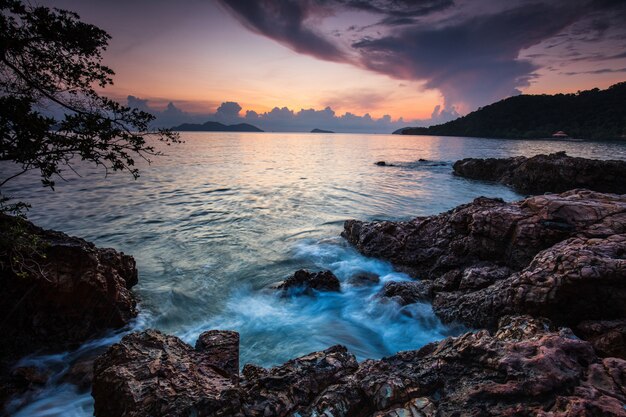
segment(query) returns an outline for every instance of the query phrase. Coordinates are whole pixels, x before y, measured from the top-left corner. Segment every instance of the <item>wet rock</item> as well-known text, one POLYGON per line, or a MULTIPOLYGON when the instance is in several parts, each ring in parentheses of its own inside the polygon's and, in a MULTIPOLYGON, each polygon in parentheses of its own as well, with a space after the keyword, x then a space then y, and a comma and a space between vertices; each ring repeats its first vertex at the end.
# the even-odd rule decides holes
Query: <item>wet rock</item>
POLYGON ((559 195, 545 195, 532 197, 515 203, 506 203, 502 200, 479 197, 472 202, 436 216, 419 217, 407 222, 365 222, 354 220, 346 220, 342 235, 362 253, 369 256, 387 259, 400 269, 422 279, 436 279, 449 271, 460 270, 485 262, 518 270, 528 265, 538 252, 578 233, 584 233, 589 236, 602 237, 618 233, 626 233, 626 196, 596 193, 584 190, 575 190, 559 195), (570 225, 568 230, 553 227, 545 221, 556 221, 570 225))
POLYGON ((278 367, 266 369, 250 365, 244 367, 242 379, 214 365, 219 362, 226 363, 229 369, 234 360, 223 360, 222 349, 216 350, 217 346, 228 346, 227 352, 231 352, 232 345, 238 338, 234 332, 211 331, 200 336, 195 349, 175 337, 164 335, 154 329, 125 336, 121 342, 110 347, 108 351, 96 361, 93 392, 96 416, 190 416, 238 415, 253 416, 285 416, 294 408, 309 404, 322 391, 356 370, 358 365, 354 356, 348 353, 344 347, 337 346, 292 360, 278 367))
POLYGON ((419 350, 402 352, 380 360, 367 360, 359 364, 343 347, 337 346, 301 357, 270 369, 246 364, 238 385, 209 366, 203 366, 206 356, 175 338, 151 331, 129 335, 97 360, 94 388, 95 415, 99 417, 118 416, 181 415, 215 416, 294 416, 377 417, 470 415, 475 416, 625 416, 626 361, 618 358, 599 358, 590 343, 574 337, 569 329, 557 329, 547 320, 521 316, 507 316, 502 319, 494 333, 483 330, 429 344, 419 350))
POLYGON ((15 255, 12 248, 0 252, 0 285, 2 289, 0 296, 0 358, 15 358, 40 349, 59 350, 74 346, 107 330, 124 326, 137 314, 135 298, 129 289, 137 283, 137 271, 132 257, 111 249, 101 249, 82 239, 68 236, 60 232, 40 229, 29 222, 2 215, 0 219, 0 239, 7 239, 19 229, 21 234, 36 243, 35 249, 16 253, 23 258, 21 265, 12 266, 10 257, 15 255))
POLYGON ((615 357, 626 359, 626 319, 613 320, 585 321, 578 324, 575 330, 576 334, 582 338, 589 341, 594 347, 596 351, 600 356, 615 357))
POLYGON ((358 286, 356 287, 364 286, 368 286, 377 284, 380 282, 380 278, 378 274, 366 272, 362 272, 351 276, 351 277, 346 280, 347 283, 353 286, 358 286))
MULTIPOLYGON (((237 381, 233 379, 230 371, 217 367, 211 355, 212 347, 205 351, 207 339, 213 348, 220 344, 216 334, 206 337, 201 337, 200 350, 196 350, 175 337, 165 335, 155 330, 148 330, 143 332, 127 335, 118 343, 113 345, 95 362, 92 395, 95 401, 95 416, 176 416, 205 415, 200 410, 222 410, 227 416, 229 411, 239 410, 239 395, 236 390, 237 381)), ((224 343, 230 346, 233 338, 230 332, 224 335, 224 343)), ((219 358, 219 362, 224 362, 228 366, 238 360, 226 360, 219 358)))
POLYGON ((560 325, 575 326, 583 320, 609 320, 626 318, 626 241, 626 195, 603 194, 584 190, 574 190, 561 194, 535 196, 516 203, 506 203, 501 200, 480 198, 438 216, 422 217, 406 222, 372 222, 346 221, 343 235, 364 255, 389 259, 395 267, 432 284, 430 288, 434 311, 445 321, 457 321, 473 327, 494 328, 501 316, 511 314, 528 314, 548 317, 560 325))
POLYGON ((50 371, 39 368, 35 366, 20 366, 15 368, 5 370, 0 376, 0 411, 1 415, 12 415, 14 411, 25 405, 29 401, 30 397, 23 394, 30 391, 35 392, 45 386, 50 378, 50 371), (11 398, 15 396, 20 396, 17 398, 11 398), (7 402, 10 398, 12 400, 7 402))
POLYGON ((284 294, 288 294, 290 295, 303 293, 309 295, 313 294, 313 290, 320 291, 329 291, 340 292, 340 283, 337 277, 329 270, 317 272, 310 272, 306 270, 298 270, 290 277, 284 281, 276 284, 273 288, 277 290, 282 290, 284 294))
POLYGON ((242 414, 246 416, 280 416, 297 415, 292 413, 298 409, 306 407, 328 388, 340 384, 359 367, 354 356, 348 352, 344 346, 333 346, 323 351, 315 352, 287 362, 281 365, 262 372, 255 373, 253 377, 244 379, 241 384, 242 408, 242 414))
POLYGON ((432 284, 425 281, 402 281, 398 282, 392 281, 385 283, 378 295, 380 297, 391 299, 395 301, 402 306, 421 301, 426 301, 431 298, 432 284))
POLYGON ((483 159, 469 158, 458 161, 453 165, 454 174, 472 179, 496 181, 510 186, 521 193, 539 194, 547 192, 562 192, 577 188, 585 188, 596 191, 622 194, 626 193, 626 162, 613 160, 605 161, 566 156, 564 151, 547 155, 537 155, 530 158, 518 157, 499 159, 483 159))
POLYGON ((93 379, 93 370, 95 358, 88 358, 82 359, 71 364, 69 369, 66 374, 62 378, 62 382, 73 384, 81 391, 88 390, 91 386, 93 379))
POLYGON ((239 372, 239 333, 232 331, 228 331, 213 330, 202 333, 196 342, 195 346, 195 350, 204 353, 207 359, 208 363, 221 369, 233 376, 237 376, 239 372))
POLYGON ((506 318, 499 331, 492 335, 485 331, 467 334, 428 345, 418 351, 402 352, 379 361, 367 360, 361 364, 358 371, 339 389, 330 389, 320 397, 320 402, 301 412, 302 416, 325 415, 343 416, 470 415, 500 416, 507 415, 537 415, 624 416, 624 392, 618 383, 624 380, 623 368, 626 364, 623 360, 612 358, 604 362, 596 357, 590 344, 575 338, 567 331, 552 331, 545 322, 526 317, 506 318), (612 382, 612 375, 618 375, 617 383, 612 382), (582 411, 567 414, 575 408, 582 411), (361 392, 360 396, 354 397, 353 392, 361 392), (325 398, 334 398, 332 403, 325 398))
POLYGON ((375 165, 380 166, 396 166, 393 164, 391 164, 384 161, 377 161, 375 164, 375 165))
POLYGON ((499 318, 507 314, 528 314, 548 317, 560 324, 573 326, 585 320, 613 319, 626 317, 626 258, 626 235, 614 235, 604 239, 578 237, 565 240, 539 253, 527 268, 478 291, 438 293, 435 297, 433 307, 436 313, 445 321, 455 320, 474 327, 493 327, 499 318))

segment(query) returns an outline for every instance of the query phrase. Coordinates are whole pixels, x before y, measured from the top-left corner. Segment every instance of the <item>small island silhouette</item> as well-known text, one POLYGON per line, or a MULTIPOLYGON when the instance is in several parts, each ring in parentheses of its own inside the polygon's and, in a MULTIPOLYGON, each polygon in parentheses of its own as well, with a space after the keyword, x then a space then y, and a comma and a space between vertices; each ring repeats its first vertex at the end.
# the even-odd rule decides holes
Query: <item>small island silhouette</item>
POLYGON ((184 123, 180 125, 172 127, 171 130, 176 131, 205 131, 228 132, 264 132, 255 126, 246 123, 242 123, 230 125, 226 125, 222 123, 212 121, 208 121, 203 124, 184 123))

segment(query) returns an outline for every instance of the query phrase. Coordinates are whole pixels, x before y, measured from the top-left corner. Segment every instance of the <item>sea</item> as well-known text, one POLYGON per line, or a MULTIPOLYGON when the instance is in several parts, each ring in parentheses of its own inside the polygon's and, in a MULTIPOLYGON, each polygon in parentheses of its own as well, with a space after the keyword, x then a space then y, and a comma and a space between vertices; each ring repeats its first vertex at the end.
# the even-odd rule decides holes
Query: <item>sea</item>
MULTIPOLYGON (((385 261, 361 256, 341 236, 344 220, 402 220, 441 213, 482 195, 512 201, 525 197, 501 184, 464 179, 453 175, 452 164, 466 157, 505 157, 566 151, 568 155, 600 159, 626 159, 626 143, 604 142, 572 142, 565 140, 507 140, 476 138, 359 134, 253 133, 182 132, 183 144, 158 147, 164 155, 152 158, 151 164, 138 160, 141 176, 136 180, 123 171, 106 175, 102 169, 77 164, 78 175, 67 169, 53 191, 43 187, 37 175, 24 175, 8 183, 2 191, 32 205, 27 217, 37 225, 87 239, 100 247, 111 247, 136 257, 140 283, 134 288, 139 300, 140 316, 128 327, 89 341, 75 351, 32 355, 16 364, 43 367, 52 376, 44 388, 12 400, 6 413, 17 416, 92 416, 93 402, 90 392, 69 383, 63 378, 73 364, 102 351, 128 333, 154 327, 193 344, 200 333, 210 329, 237 330, 241 337, 241 364, 251 363, 267 367, 337 344, 345 345, 359 360, 384 357, 470 330, 457 324, 442 324, 426 302, 401 307, 376 296, 385 282, 411 279, 385 261), (302 268, 314 271, 329 269, 343 282, 340 293, 321 292, 313 296, 281 297, 266 286, 284 279, 302 268), (362 271, 380 275, 379 284, 356 287, 345 281, 362 271), (391 166, 377 166, 379 160, 391 166)), ((3 162, 0 173, 9 173, 14 168, 3 162)))

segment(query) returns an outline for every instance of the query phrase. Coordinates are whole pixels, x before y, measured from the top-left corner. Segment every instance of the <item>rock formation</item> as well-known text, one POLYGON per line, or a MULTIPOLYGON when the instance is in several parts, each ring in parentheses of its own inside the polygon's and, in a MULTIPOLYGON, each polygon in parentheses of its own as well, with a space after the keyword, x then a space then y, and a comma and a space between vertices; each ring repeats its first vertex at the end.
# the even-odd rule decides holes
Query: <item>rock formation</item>
POLYGON ((480 198, 438 216, 420 217, 407 222, 374 222, 346 221, 343 235, 365 255, 387 259, 397 267, 422 280, 417 282, 388 283, 380 295, 399 298, 401 304, 432 299, 434 311, 445 321, 458 321, 476 328, 494 328, 501 316, 512 314, 525 314, 548 317, 558 324, 571 326, 582 335, 591 335, 605 346, 604 351, 623 352, 624 347, 607 347, 607 340, 623 341, 624 327, 622 322, 611 326, 577 327, 583 321, 618 320, 626 317, 626 195, 603 194, 584 190, 574 190, 562 194, 537 196, 515 203, 507 203, 497 199, 480 198))
POLYGON ((340 291, 340 283, 337 277, 329 270, 317 272, 311 272, 302 269, 297 271, 290 277, 283 281, 276 284, 272 285, 272 289, 281 290, 284 295, 294 295, 305 294, 309 295, 313 294, 313 290, 320 291, 340 291))
MULTIPOLYGON (((337 346, 301 357, 270 369, 246 364, 241 375, 236 377, 211 361, 212 355, 155 331, 130 334, 109 349, 96 363, 93 393, 96 417, 122 416, 137 417, 160 415, 177 416, 299 416, 370 417, 479 415, 488 416, 626 416, 626 361, 615 358, 599 359, 590 343, 578 339, 567 329, 554 329, 548 321, 518 316, 503 318, 493 335, 485 330, 429 344, 420 350, 403 352, 380 360, 367 360, 360 364, 343 347, 337 346)), ((233 349, 222 354, 234 358, 238 353, 233 349)), ((211 340, 217 343, 221 333, 214 331, 211 340)))
POLYGON ((3 358, 21 356, 39 349, 56 350, 71 347, 110 329, 124 326, 137 314, 135 298, 129 289, 137 283, 137 271, 132 257, 111 249, 101 249, 82 239, 68 236, 64 233, 42 229, 26 221, 3 215, 0 219, 2 239, 13 239, 12 233, 19 233, 33 243, 34 247, 24 251, 12 244, 4 245, 0 258, 0 285, 2 289, 0 296, 0 352, 3 358), (19 258, 19 264, 14 263, 15 256, 19 258))
POLYGON ((577 188, 586 188, 594 191, 626 194, 626 161, 608 160, 598 160, 566 156, 565 151, 552 154, 546 155, 537 155, 529 158, 521 156, 517 157, 498 159, 491 158, 487 159, 468 158, 456 162, 453 167, 455 175, 473 179, 495 181, 511 186, 518 192, 532 194, 539 194, 547 192, 562 192, 577 188))

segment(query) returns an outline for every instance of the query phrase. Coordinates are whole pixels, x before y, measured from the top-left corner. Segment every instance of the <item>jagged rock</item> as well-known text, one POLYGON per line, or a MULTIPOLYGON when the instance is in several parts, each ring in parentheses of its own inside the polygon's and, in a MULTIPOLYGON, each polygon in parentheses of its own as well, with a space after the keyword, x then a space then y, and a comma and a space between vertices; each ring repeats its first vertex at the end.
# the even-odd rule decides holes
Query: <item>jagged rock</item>
POLYGON ((436 279, 448 272, 486 263, 518 270, 528 265, 537 253, 571 236, 584 232, 589 236, 604 237, 619 233, 626 233, 626 196, 596 193, 585 190, 573 190, 562 194, 536 196, 514 203, 506 203, 500 199, 478 198, 472 202, 436 216, 419 217, 407 222, 366 222, 351 220, 345 221, 343 236, 365 255, 389 260, 400 269, 422 279, 436 279))
MULTIPOLYGON (((459 321, 469 326, 493 328, 501 316, 511 314, 528 314, 548 317, 560 325, 575 326, 583 320, 626 319, 626 195, 601 194, 585 190, 574 190, 563 194, 537 196, 515 203, 483 198, 436 216, 417 218, 408 222, 369 222, 347 221, 343 235, 364 254, 389 259, 396 267, 423 279, 419 285, 429 281, 434 311, 445 321, 459 321)), ((403 301, 410 302, 410 296, 403 301)))
POLYGON ((310 417, 317 416, 351 417, 450 416, 456 415, 487 416, 626 416, 626 361, 616 358, 599 359, 591 344, 575 337, 569 329, 555 329, 548 320, 523 316, 502 318, 495 334, 484 330, 429 344, 419 350, 402 352, 380 360, 367 360, 359 364, 343 347, 337 346, 307 355, 270 369, 246 364, 238 385, 205 363, 206 356, 175 338, 151 331, 129 335, 97 360, 93 395, 96 417, 165 415, 310 417))
POLYGON ((374 285, 379 283, 380 279, 379 275, 372 273, 366 272, 362 272, 351 276, 345 281, 350 285, 359 287, 362 286, 374 285))
POLYGON ((414 303, 420 301, 426 301, 431 298, 432 288, 432 283, 425 281, 402 281, 398 282, 394 281, 390 281, 385 284, 377 296, 392 299, 402 306, 414 303))
MULTIPOLYGON (((201 410, 222 410, 227 416, 229 411, 234 411, 240 408, 239 395, 236 389, 239 381, 232 379, 232 373, 215 365, 218 362, 226 363, 229 368, 231 363, 238 363, 238 359, 221 357, 217 361, 212 356, 213 349, 207 349, 203 342, 208 339, 201 337, 200 350, 196 350, 175 337, 165 335, 155 330, 148 330, 143 332, 127 335, 118 343, 111 346, 106 353, 97 359, 94 366, 94 378, 92 392, 95 402, 95 416, 175 416, 206 415, 201 410)), ((225 335, 224 343, 230 346, 233 338, 230 332, 225 335)), ((219 344, 214 333, 209 337, 213 342, 212 346, 219 344)), ((238 357, 238 346, 236 351, 229 350, 232 355, 238 357)))
POLYGON ((298 270, 292 276, 285 280, 272 286, 273 289, 282 290, 284 294, 313 294, 312 290, 321 291, 340 291, 340 283, 337 277, 332 272, 327 270, 313 273, 306 270, 298 270))
POLYGON ((616 320, 584 321, 578 324, 575 330, 576 334, 592 343, 599 355, 610 357, 618 357, 626 360, 626 319, 618 319, 616 320))
POLYGON ((206 416, 223 415, 272 416, 287 415, 290 410, 308 404, 321 392, 358 368, 357 360, 340 345, 292 360, 280 366, 268 370, 255 366, 245 365, 242 380, 227 369, 217 367, 215 363, 225 363, 227 368, 237 361, 234 357, 226 360, 225 352, 237 357, 239 352, 231 349, 238 336, 235 332, 210 331, 201 335, 195 349, 175 337, 164 335, 154 329, 125 336, 120 343, 111 346, 107 352, 96 361, 93 389, 96 416, 187 416, 191 415, 206 416), (228 350, 216 352, 215 347, 228 346, 228 350), (209 339, 211 348, 207 349, 205 343, 209 339))
POLYGON ((626 162, 614 160, 596 160, 567 156, 564 151, 547 155, 538 155, 528 158, 522 156, 502 159, 484 159, 468 158, 456 162, 453 167, 455 175, 473 179, 496 181, 510 186, 521 193, 539 194, 547 192, 562 192, 577 188, 585 188, 596 191, 622 194, 626 193, 626 162))
POLYGON ((285 416, 289 415, 298 408, 307 406, 329 387, 333 387, 340 383, 358 368, 358 364, 354 356, 343 346, 333 346, 323 351, 315 352, 287 362, 283 365, 260 372, 252 373, 248 371, 241 383, 242 415, 258 417, 265 416, 285 416))
POLYGON ((195 344, 195 350, 204 353, 207 359, 208 363, 225 371, 233 376, 237 376, 239 372, 239 333, 232 331, 227 331, 211 330, 201 334, 195 344))
POLYGON ((137 273, 134 258, 111 249, 101 249, 82 239, 68 236, 64 233, 42 229, 26 221, 3 215, 0 219, 0 233, 5 239, 18 228, 30 239, 38 241, 36 251, 23 254, 26 268, 22 271, 11 266, 9 249, 0 254, 0 335, 0 353, 3 358, 14 358, 40 349, 53 350, 63 349, 76 345, 102 333, 107 329, 123 327, 137 314, 135 298, 129 289, 137 283, 137 273))
POLYGON ((478 291, 437 293, 432 306, 436 313, 445 321, 457 320, 474 327, 493 327, 499 318, 504 315, 521 313, 549 317, 557 323, 572 326, 585 320, 613 319, 626 317, 626 258, 626 235, 614 235, 604 239, 579 237, 565 240, 538 254, 527 268, 478 291))

